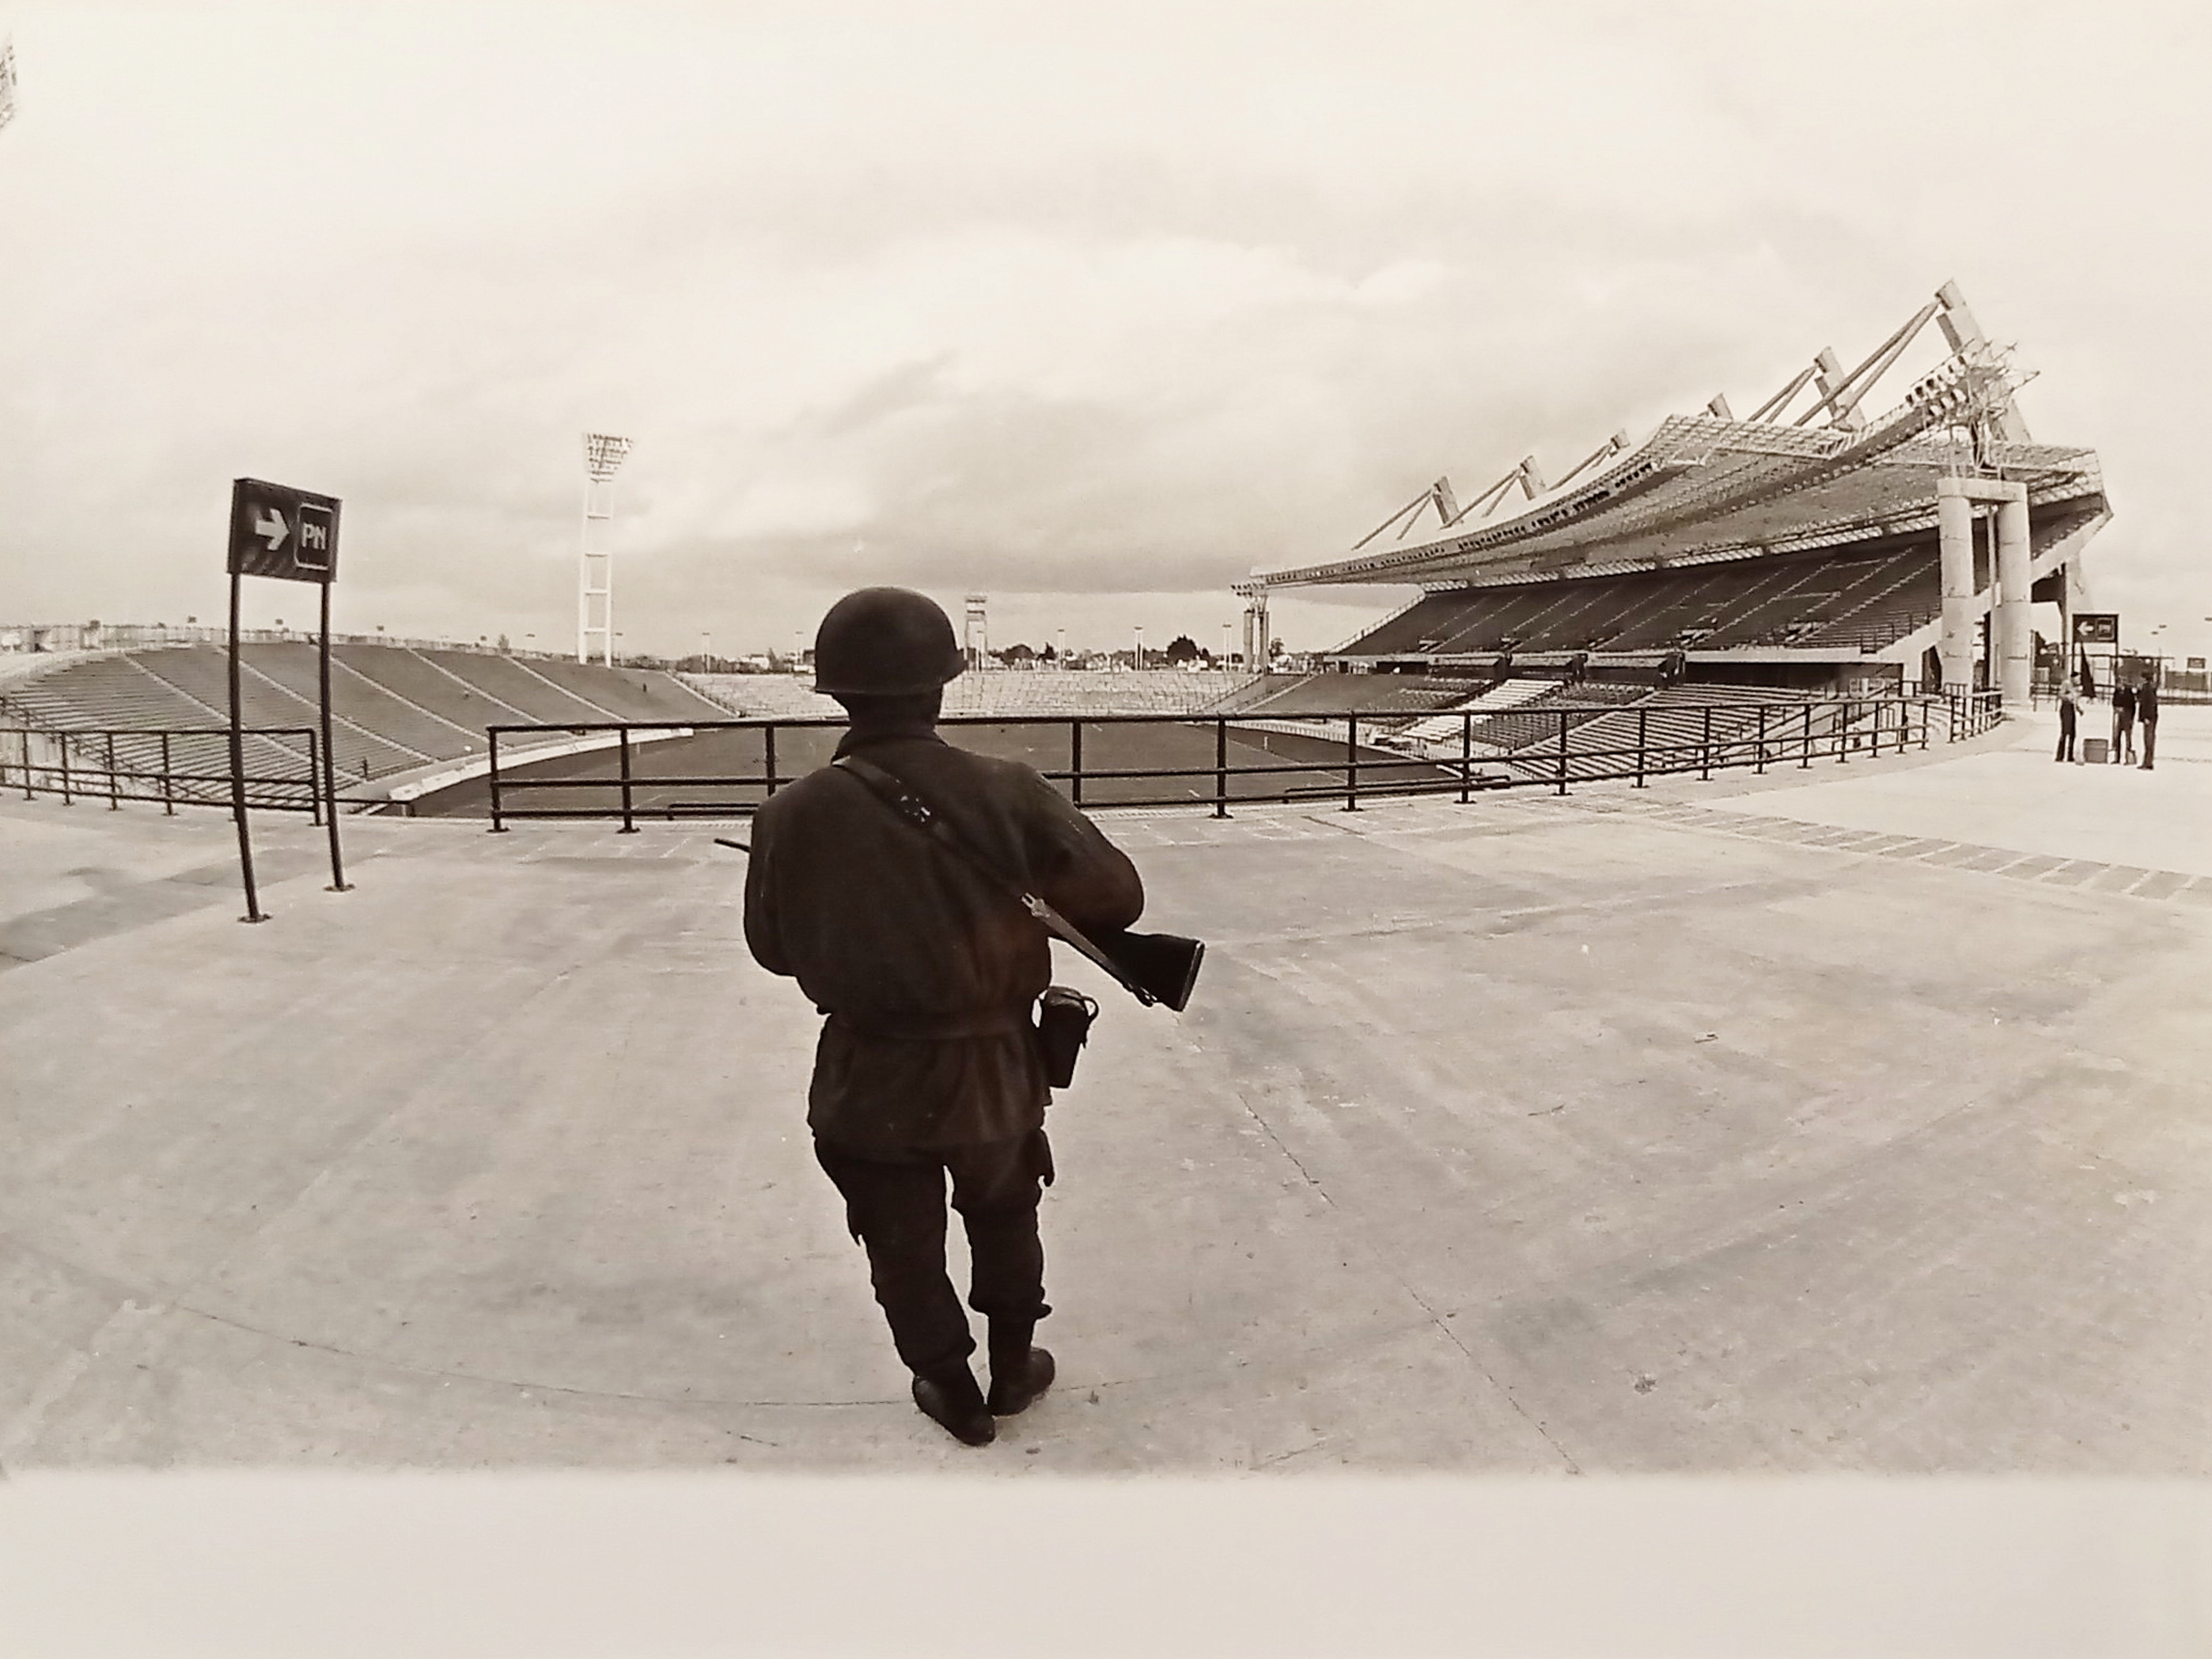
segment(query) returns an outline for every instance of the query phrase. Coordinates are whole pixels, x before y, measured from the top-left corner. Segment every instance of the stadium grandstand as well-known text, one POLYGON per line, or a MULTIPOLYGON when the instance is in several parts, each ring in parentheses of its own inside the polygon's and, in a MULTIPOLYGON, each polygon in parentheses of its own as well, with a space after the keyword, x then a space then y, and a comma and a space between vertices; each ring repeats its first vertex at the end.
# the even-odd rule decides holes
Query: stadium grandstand
MULTIPOLYGON (((1620 433, 1548 485, 1532 456, 1464 504, 1441 477, 1340 559, 1273 570, 1247 581, 1246 664, 1266 660, 1269 591, 1309 585, 1415 586, 1416 597, 1299 674, 1183 670, 976 669, 949 687, 945 708, 981 744, 1042 764, 1063 749, 1067 773, 1106 764, 1107 739, 1048 736, 1036 722, 1146 716, 1216 726, 1211 738, 1164 725, 1115 733, 1113 764, 1094 786, 1145 798, 1124 774, 1158 764, 1174 797, 1240 795, 1227 774, 1326 762, 1377 786, 1496 783, 1635 775, 1655 764, 1764 764, 1777 740, 1847 752, 1936 720, 1883 710, 1879 700, 1911 695, 2025 705, 2034 671, 2057 672, 2030 621, 2036 604, 2055 605, 2054 641, 2084 604, 2083 550, 2110 514, 2094 452, 2032 441, 2013 394, 2024 378, 1948 283, 1852 370, 1826 349, 1744 420, 1717 396, 1701 415, 1669 417, 1639 446, 1620 433), (1901 403, 1869 419, 1873 394, 1893 376, 1911 380, 1901 403)), ((536 775, 580 807, 589 780, 653 779, 664 806, 702 808, 750 799, 732 769, 768 779, 821 745, 805 723, 841 717, 802 675, 675 673, 453 642, 350 635, 333 641, 331 752, 345 805, 473 811, 495 800, 493 728, 501 773, 525 788, 536 775), (774 736, 692 730, 732 720, 801 726, 778 752, 774 736)), ((88 772, 161 773, 163 799, 223 798, 228 670, 214 630, 89 625, 0 629, 0 725, 15 724, 21 763, 74 744, 88 772)), ((247 772, 264 781, 304 780, 318 718, 318 661, 311 638, 269 631, 248 635, 241 658, 247 772)))
MULTIPOLYGON (((1500 683, 1522 677, 1656 687, 1683 681, 1838 694, 1985 690, 2024 704, 2036 663, 2054 670, 2068 616, 2087 606, 2083 550, 2111 514, 2093 450, 2033 441, 2013 394, 2025 377, 1982 333, 1955 284, 1948 284, 1849 374, 1827 349, 1745 419, 1718 395, 1701 415, 1670 416, 1639 446, 1620 433, 1550 484, 1531 456, 1463 506, 1441 477, 1341 557, 1271 570, 1237 587, 1247 601, 1247 643, 1264 636, 1269 590, 1322 585, 1415 585, 1418 596, 1322 658, 1333 674, 1382 673, 1500 683), (1869 418, 1872 396, 1927 339, 1932 321, 1948 349, 1887 412, 1869 418), (2050 650, 2039 650, 2030 607, 2056 605, 2050 650), (1517 490, 1522 510, 1497 517, 1517 490), (1433 512, 1430 532, 1406 539, 1433 512)), ((1337 696, 1367 707, 1369 697, 1340 679, 1337 696)), ((1460 696, 1457 684, 1432 698, 1440 709, 1460 696)), ((1308 685, 1295 696, 1326 701, 1327 688, 1308 685)))
MULTIPOLYGON (((1087 670, 977 668, 960 676, 945 688, 944 713, 951 716, 1022 716, 1097 714, 1194 714, 1210 711, 1256 684, 1255 676, 1219 669, 1140 669, 1087 670)), ((685 672, 683 681, 736 716, 787 718, 842 717, 836 701, 812 690, 811 676, 685 672)))
MULTIPOLYGON (((355 805, 399 799, 476 775, 489 765, 488 727, 501 724, 561 726, 635 721, 680 728, 688 721, 727 718, 729 710, 663 670, 586 665, 557 656, 489 650, 452 642, 334 637, 331 650, 332 750, 345 798, 355 805)), ((102 763, 112 746, 117 765, 140 775, 174 774, 179 799, 228 799, 222 729, 228 720, 228 661, 223 647, 178 629, 90 626, 9 628, 0 636, 37 646, 0 653, 0 721, 83 750, 82 737, 98 736, 102 763)), ((307 775, 309 732, 319 724, 317 648, 309 637, 264 629, 240 644, 240 690, 248 775, 264 779, 307 775)), ((541 751, 605 743, 608 738, 547 732, 538 740, 541 751)))
MULTIPOLYGON (((557 760, 564 775, 600 765, 592 757, 623 741, 610 726, 630 726, 632 741, 668 744, 670 756, 647 769, 679 766, 696 723, 737 720, 790 721, 842 719, 837 704, 812 690, 811 675, 672 672, 656 668, 579 663, 571 657, 434 640, 343 635, 332 640, 332 746, 342 806, 423 803, 444 792, 474 804, 483 793, 466 787, 490 769, 489 728, 538 727, 503 736, 501 763, 519 775, 557 760)), ((214 804, 228 800, 228 662, 218 629, 93 623, 0 627, 0 726, 16 730, 0 760, 52 773, 67 748, 82 778, 160 779, 164 799, 214 804)), ((1250 686, 1254 677, 1220 670, 1161 669, 1075 671, 1005 669, 969 672, 948 688, 945 713, 957 718, 1194 714, 1250 686)), ((270 803, 307 805, 311 731, 318 726, 318 667, 313 635, 256 629, 242 640, 241 690, 246 772, 270 803)))

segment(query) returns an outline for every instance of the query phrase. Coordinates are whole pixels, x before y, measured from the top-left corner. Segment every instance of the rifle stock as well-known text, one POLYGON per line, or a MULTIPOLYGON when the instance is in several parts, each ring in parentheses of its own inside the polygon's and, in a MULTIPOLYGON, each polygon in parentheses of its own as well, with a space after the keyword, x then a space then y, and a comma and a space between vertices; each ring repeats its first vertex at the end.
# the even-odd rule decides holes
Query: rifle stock
POLYGON ((1202 940, 1166 933, 1147 933, 1126 931, 1102 935, 1097 941, 1099 949, 1130 983, 1141 987, 1152 999, 1177 1012, 1184 1011, 1194 991, 1206 948, 1202 940))

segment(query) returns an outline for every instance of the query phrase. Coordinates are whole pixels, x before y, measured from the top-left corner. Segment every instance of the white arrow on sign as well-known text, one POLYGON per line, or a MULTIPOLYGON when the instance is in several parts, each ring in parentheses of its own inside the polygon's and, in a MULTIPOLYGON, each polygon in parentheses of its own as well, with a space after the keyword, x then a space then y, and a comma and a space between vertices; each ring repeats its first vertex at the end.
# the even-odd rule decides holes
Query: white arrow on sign
POLYGON ((289 525, 284 517, 270 509, 264 508, 263 516, 256 520, 253 526, 254 532, 267 541, 269 550, 273 553, 278 550, 289 533, 289 525))

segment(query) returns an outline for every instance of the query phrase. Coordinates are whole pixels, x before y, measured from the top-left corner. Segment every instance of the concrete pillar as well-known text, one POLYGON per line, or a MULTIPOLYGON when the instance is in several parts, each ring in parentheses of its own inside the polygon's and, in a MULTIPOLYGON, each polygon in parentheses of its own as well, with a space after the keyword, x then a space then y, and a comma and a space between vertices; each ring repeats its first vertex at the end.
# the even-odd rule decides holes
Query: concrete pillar
POLYGON ((1936 481, 1942 605, 1938 650, 1944 690, 1964 692, 1972 687, 1974 574, 1972 504, 1961 480, 1944 477, 1936 481))
POLYGON ((2069 617, 2076 611, 2094 610, 2084 562, 2087 546, 2076 545, 2070 554, 2064 567, 2064 588, 2066 609, 2069 617))
POLYGON ((2084 562, 2086 549, 2081 539, 2070 552, 2063 571, 2062 599, 2062 636, 2064 645, 2065 675, 2077 673, 2083 652, 2073 641, 2073 617, 2095 609, 2089 589, 2084 562))
POLYGON ((1243 636, 1247 672, 1263 672, 1268 665, 1267 648, 1269 624, 1266 589, 1256 585, 1241 586, 1235 589, 1246 601, 1243 620, 1243 636))
POLYGON ((1997 508, 1996 532, 1996 635, 2000 669, 1996 682, 2005 709, 2015 711, 2027 709, 2030 697, 2032 672, 2031 587, 2028 513, 2026 485, 2018 483, 1997 508))

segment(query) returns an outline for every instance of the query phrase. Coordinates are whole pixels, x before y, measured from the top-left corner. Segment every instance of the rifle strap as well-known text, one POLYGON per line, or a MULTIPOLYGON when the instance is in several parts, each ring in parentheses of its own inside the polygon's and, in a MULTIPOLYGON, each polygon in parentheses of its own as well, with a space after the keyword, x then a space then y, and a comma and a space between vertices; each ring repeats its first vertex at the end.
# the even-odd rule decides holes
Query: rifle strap
POLYGON ((1012 898, 1051 933, 1101 968, 1145 1005, 1152 1006, 1158 999, 1121 969, 1103 950, 1046 901, 979 853, 930 804, 895 773, 860 756, 848 754, 833 763, 855 779, 897 817, 951 855, 966 864, 1012 898))

